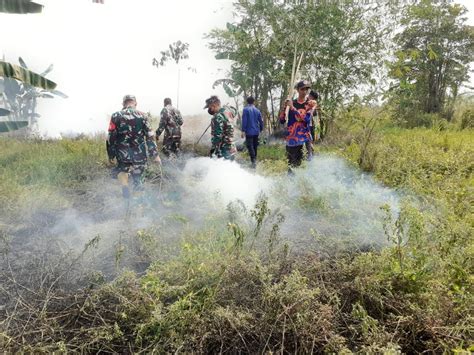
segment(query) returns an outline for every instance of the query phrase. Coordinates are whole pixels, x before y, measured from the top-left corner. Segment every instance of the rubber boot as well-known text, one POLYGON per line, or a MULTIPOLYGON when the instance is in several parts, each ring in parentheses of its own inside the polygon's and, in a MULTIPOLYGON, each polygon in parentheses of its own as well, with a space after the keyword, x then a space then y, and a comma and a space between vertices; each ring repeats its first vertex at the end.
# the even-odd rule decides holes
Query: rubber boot
POLYGON ((128 199, 130 198, 130 190, 128 185, 129 173, 121 172, 118 175, 118 180, 122 187, 122 194, 123 198, 128 199))

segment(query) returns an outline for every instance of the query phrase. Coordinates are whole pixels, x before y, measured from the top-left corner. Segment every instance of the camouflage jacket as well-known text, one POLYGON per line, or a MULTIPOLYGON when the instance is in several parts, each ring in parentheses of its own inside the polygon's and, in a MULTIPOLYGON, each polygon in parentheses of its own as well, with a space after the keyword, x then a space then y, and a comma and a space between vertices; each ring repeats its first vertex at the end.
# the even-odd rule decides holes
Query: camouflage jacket
POLYGON ((164 142, 172 140, 181 140, 181 127, 183 124, 183 119, 179 110, 175 108, 171 105, 167 105, 161 112, 161 117, 159 126, 156 132, 156 136, 159 137, 163 131, 165 132, 164 137, 164 142))
POLYGON ((211 124, 211 134, 212 136, 211 141, 212 149, 217 156, 218 157, 231 158, 237 152, 234 142, 234 132, 233 121, 236 113, 234 108, 229 107, 223 107, 212 117, 211 124))
POLYGON ((116 158, 118 162, 127 163, 146 163, 148 154, 153 157, 157 155, 157 148, 154 139, 154 133, 145 114, 133 108, 129 107, 113 114, 110 121, 107 148, 109 159, 116 158))

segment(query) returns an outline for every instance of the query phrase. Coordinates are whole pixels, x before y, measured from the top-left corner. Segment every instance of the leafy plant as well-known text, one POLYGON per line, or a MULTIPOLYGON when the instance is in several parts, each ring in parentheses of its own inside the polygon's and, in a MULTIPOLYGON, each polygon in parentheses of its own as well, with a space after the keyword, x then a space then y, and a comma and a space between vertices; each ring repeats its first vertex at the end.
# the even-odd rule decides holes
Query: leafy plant
POLYGON ((0 97, 2 98, 3 104, 10 112, 10 120, 13 123, 5 124, 8 131, 16 129, 20 127, 28 126, 33 130, 38 119, 42 116, 36 112, 37 100, 43 98, 52 98, 57 97, 68 98, 65 94, 60 91, 54 89, 57 85, 44 77, 54 68, 51 64, 45 71, 38 75, 31 72, 23 59, 20 56, 19 61, 21 65, 20 70, 15 66, 7 65, 6 68, 14 68, 13 72, 3 73, 5 77, 0 79, 1 86, 0 87, 0 97), (27 83, 32 82, 37 85, 45 87, 49 89, 40 89, 27 83), (20 81, 26 78, 27 82, 20 81))
MULTIPOLYGON (((161 51, 161 56, 159 60, 157 58, 153 58, 152 65, 158 68, 164 66, 167 62, 171 60, 176 63, 178 72, 177 73, 177 107, 179 107, 179 101, 180 79, 180 63, 184 60, 189 58, 188 50, 190 44, 179 41, 169 44, 168 49, 164 51, 161 51)), ((188 67, 188 70, 196 71, 194 68, 188 67)))

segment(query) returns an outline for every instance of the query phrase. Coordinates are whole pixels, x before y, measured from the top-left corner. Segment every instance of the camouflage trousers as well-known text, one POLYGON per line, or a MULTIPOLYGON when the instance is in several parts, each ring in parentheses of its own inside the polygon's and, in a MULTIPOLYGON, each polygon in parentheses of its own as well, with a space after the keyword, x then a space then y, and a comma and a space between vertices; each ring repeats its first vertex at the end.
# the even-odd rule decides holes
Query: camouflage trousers
POLYGON ((135 191, 139 191, 143 190, 144 179, 143 175, 145 171, 146 167, 146 163, 127 163, 119 161, 117 169, 118 173, 117 176, 120 182, 123 187, 128 187, 130 175, 132 178, 133 187, 135 191))
POLYGON ((235 159, 235 153, 233 151, 227 150, 221 150, 220 154, 216 157, 221 158, 222 158, 226 160, 234 161, 235 159))
POLYGON ((175 139, 177 138, 173 139, 168 139, 164 140, 162 150, 163 153, 166 157, 170 157, 172 153, 173 154, 177 156, 180 154, 181 148, 181 139, 175 139))

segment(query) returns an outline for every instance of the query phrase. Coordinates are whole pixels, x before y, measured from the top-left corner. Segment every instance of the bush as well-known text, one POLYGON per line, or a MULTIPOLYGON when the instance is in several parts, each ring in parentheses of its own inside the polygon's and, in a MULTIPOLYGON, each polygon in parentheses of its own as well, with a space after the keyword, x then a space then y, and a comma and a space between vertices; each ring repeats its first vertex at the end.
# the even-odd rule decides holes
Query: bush
POLYGON ((469 129, 474 128, 474 109, 469 109, 465 111, 462 116, 460 125, 461 129, 469 129))
MULTIPOLYGON (((369 155, 377 152, 372 168, 376 177, 386 184, 403 190, 408 196, 398 214, 386 209, 385 228, 387 248, 377 249, 343 244, 339 235, 317 235, 317 247, 310 241, 297 252, 292 252, 280 237, 281 214, 262 196, 251 211, 230 204, 222 217, 209 216, 200 228, 183 228, 183 235, 169 235, 176 243, 166 245, 166 229, 159 224, 145 231, 123 231, 104 248, 116 249, 115 262, 119 265, 129 237, 140 254, 148 259, 147 268, 142 274, 126 271, 110 283, 89 267, 89 253, 95 253, 99 238, 90 241, 82 253, 65 250, 64 244, 44 240, 44 248, 22 244, 24 240, 16 240, 0 225, 0 305, 0 347, 8 352, 149 353, 189 352, 206 353, 325 353, 404 353, 468 351, 472 337, 472 279, 474 259, 470 197, 474 148, 470 132, 423 129, 392 129, 377 132, 380 137, 365 147, 369 155), (23 246, 25 254, 17 254, 14 245, 23 246)), ((28 192, 48 196, 54 213, 65 205, 87 200, 86 207, 97 213, 100 202, 91 202, 89 175, 103 179, 103 144, 99 141, 17 142, 0 140, 4 153, 1 157, 2 218, 22 215, 28 192), (71 193, 71 199, 61 199, 57 191, 71 193)), ((308 213, 325 214, 328 202, 321 198, 303 181, 298 181, 298 187, 306 196, 298 200, 299 208, 308 213)), ((261 149, 271 173, 286 166, 283 147, 261 149)), ((360 157, 362 140, 353 139, 351 145, 336 150, 355 163, 360 157)), ((178 214, 165 220, 163 224, 186 223, 178 214)))

